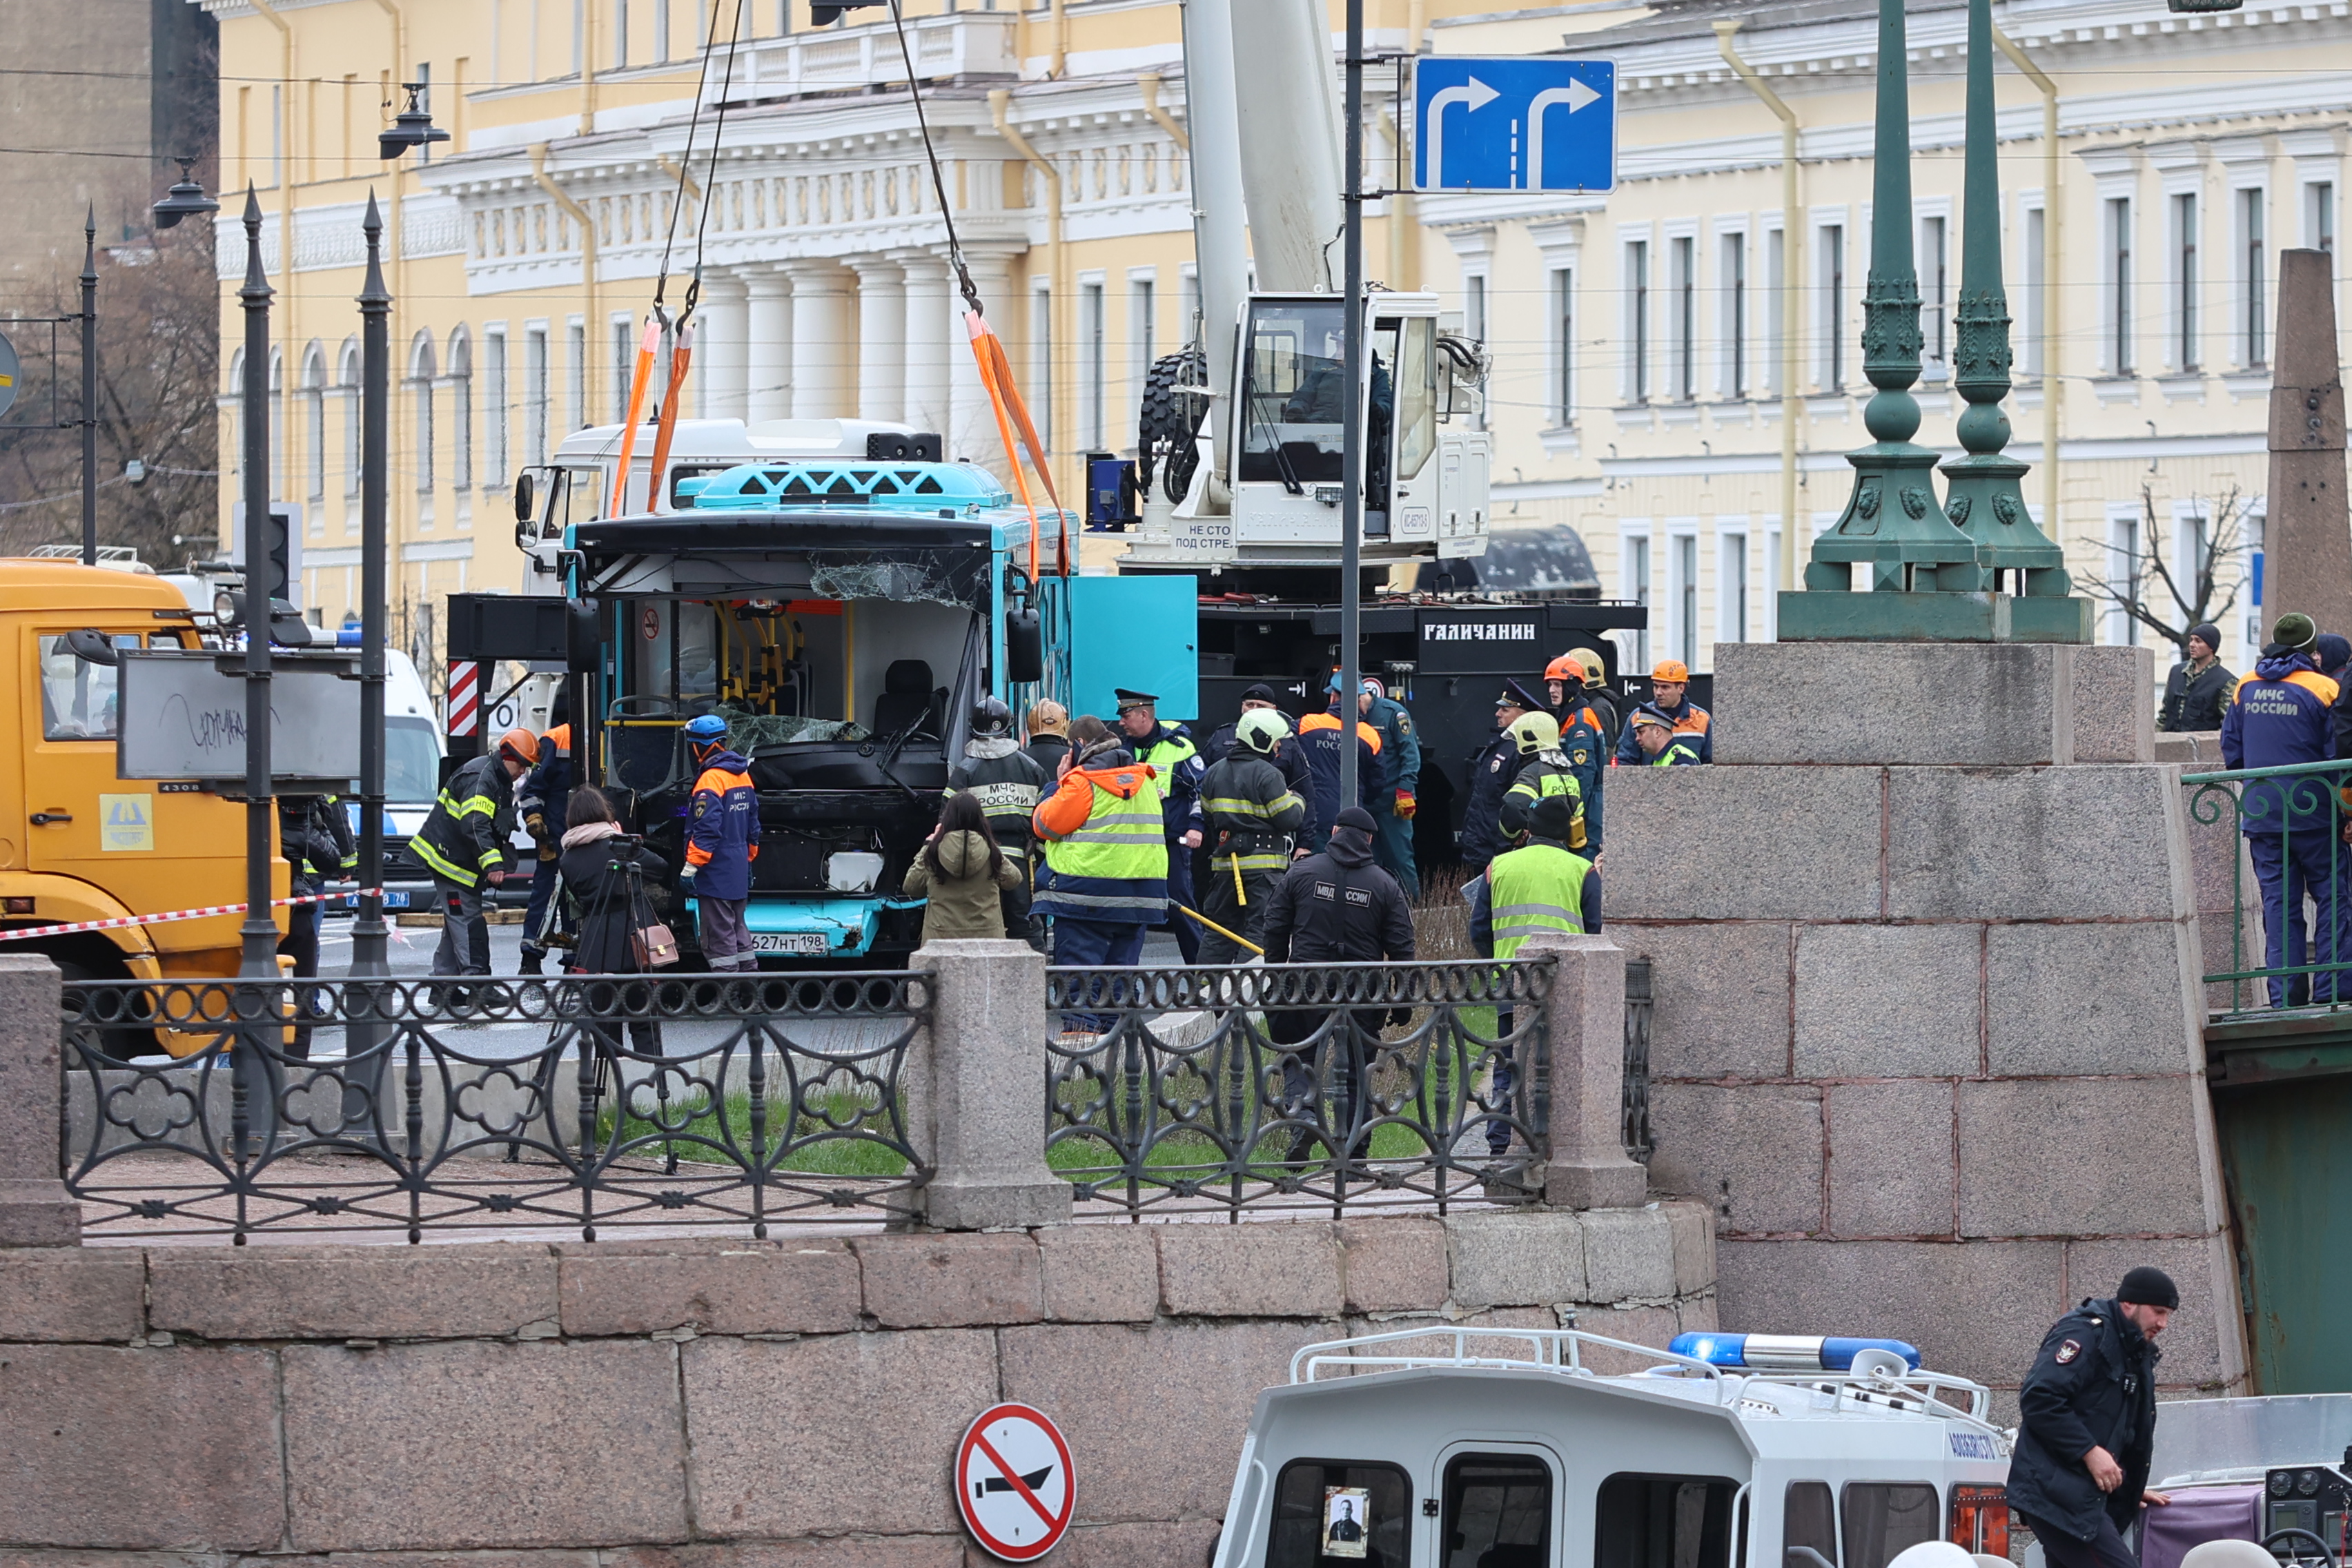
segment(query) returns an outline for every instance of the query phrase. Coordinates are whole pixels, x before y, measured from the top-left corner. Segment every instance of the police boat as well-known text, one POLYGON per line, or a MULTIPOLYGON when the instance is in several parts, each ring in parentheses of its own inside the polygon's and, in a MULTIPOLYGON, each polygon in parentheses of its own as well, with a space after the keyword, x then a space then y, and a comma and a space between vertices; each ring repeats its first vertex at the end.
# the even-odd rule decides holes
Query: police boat
POLYGON ((2010 1525, 2003 1493, 2012 1435, 1991 1422, 1985 1386, 1921 1368, 1918 1351, 1897 1341, 1685 1332, 1665 1352, 1582 1331, 1434 1326, 1404 1329, 1307 1346, 1292 1358, 1289 1383, 1260 1394, 1243 1447, 1213 1568, 1885 1568, 1916 1547, 1906 1566, 2008 1568, 2010 1525))

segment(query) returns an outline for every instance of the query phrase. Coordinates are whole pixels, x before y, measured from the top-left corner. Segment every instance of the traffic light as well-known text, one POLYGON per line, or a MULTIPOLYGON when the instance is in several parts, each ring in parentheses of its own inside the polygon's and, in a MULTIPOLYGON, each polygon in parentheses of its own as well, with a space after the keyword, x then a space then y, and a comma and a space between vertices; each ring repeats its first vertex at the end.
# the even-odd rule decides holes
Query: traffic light
POLYGON ((887 0, 811 0, 811 23, 817 26, 826 26, 838 18, 843 12, 853 9, 887 5, 887 0))

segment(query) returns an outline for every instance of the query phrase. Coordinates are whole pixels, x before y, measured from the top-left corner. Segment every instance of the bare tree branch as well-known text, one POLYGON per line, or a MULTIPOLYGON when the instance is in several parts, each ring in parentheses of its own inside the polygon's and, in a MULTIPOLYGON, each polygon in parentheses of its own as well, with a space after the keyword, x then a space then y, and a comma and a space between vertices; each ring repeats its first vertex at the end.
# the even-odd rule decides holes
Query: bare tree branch
POLYGON ((2185 659, 2189 631, 2198 625, 2222 620, 2235 606, 2246 582, 2242 569, 2223 589, 2221 570, 2242 548, 2246 508, 2236 489, 2210 509, 2200 498, 2193 501, 2190 520, 2199 524, 2200 546, 2192 553, 2190 581, 2184 585, 2162 543, 2165 531, 2159 522, 2151 492, 2143 487, 2143 521, 2137 538, 2146 548, 2108 548, 2108 555, 2124 569, 2115 577, 2084 577, 2079 584, 2087 595, 2109 605, 2174 646, 2185 659), (2153 602, 2148 589, 2151 578, 2171 602, 2168 607, 2153 602))

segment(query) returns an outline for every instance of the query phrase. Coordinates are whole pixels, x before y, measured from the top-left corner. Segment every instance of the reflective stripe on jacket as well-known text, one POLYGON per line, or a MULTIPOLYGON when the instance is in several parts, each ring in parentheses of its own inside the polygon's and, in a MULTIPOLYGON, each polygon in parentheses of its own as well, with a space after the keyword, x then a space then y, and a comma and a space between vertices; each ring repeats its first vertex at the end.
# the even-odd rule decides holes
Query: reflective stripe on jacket
POLYGON ((511 780, 496 752, 471 760, 452 774, 418 834, 410 840, 409 850, 437 877, 467 889, 478 885, 483 873, 502 866, 502 844, 512 832, 511 780))
POLYGON ((1286 869, 1294 839, 1306 820, 1306 806, 1273 761, 1239 748, 1211 767, 1202 782, 1201 805, 1213 837, 1213 865, 1229 874, 1236 865, 1242 873, 1286 869))
POLYGON ((1538 752, 1520 771, 1503 798, 1497 820, 1507 839, 1528 832, 1533 807, 1540 798, 1564 795, 1572 802, 1576 816, 1568 842, 1571 847, 1582 847, 1586 842, 1585 808, 1581 785, 1570 761, 1559 751, 1538 752))
POLYGON ((695 784, 690 800, 685 857, 688 865, 696 868, 695 890, 698 897, 723 900, 746 900, 751 889, 751 866, 759 855, 760 829, 758 795, 742 755, 721 749, 712 753, 695 784))
POLYGON ((1520 946, 1538 931, 1549 930, 1581 935, 1584 880, 1593 869, 1589 860, 1554 844, 1539 841, 1496 857, 1486 870, 1494 956, 1499 960, 1511 960, 1520 946))
POLYGON ((1026 858, 1031 841, 1031 818, 1050 785, 1050 775, 1009 738, 983 738, 969 742, 965 758, 950 770, 943 795, 971 794, 981 805, 1002 851, 1026 858))
POLYGON ((1061 918, 1116 923, 1156 923, 1166 917, 1169 851, 1164 832, 1161 799, 1150 765, 1130 764, 1115 768, 1070 770, 1033 817, 1033 826, 1047 845, 1045 858, 1053 878, 1036 894, 1032 911, 1061 918))

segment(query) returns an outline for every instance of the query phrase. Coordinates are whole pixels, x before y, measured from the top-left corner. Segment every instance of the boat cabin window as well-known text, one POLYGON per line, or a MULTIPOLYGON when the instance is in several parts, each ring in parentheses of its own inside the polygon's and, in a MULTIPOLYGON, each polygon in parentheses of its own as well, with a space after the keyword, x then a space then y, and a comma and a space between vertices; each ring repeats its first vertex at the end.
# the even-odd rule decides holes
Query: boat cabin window
POLYGON ((1730 1478, 1620 1473, 1603 1481, 1599 1490, 1594 1568, 1729 1568, 1733 1501, 1738 1487, 1730 1478))
POLYGON ((1839 1552, 1833 1498, 1829 1484, 1820 1481, 1790 1482, 1783 1497, 1783 1568, 1839 1568, 1839 1552))
POLYGON ((2009 1556, 2010 1514, 2003 1486, 1956 1485, 1951 1489, 1949 1540, 1971 1552, 2003 1557, 2009 1556))
POLYGON ((1884 1568, 1906 1547, 1938 1539, 1939 1509, 1937 1489, 1931 1485, 1903 1483, 1850 1483, 1843 1489, 1844 1568, 1884 1568))
POLYGON ((1266 1568, 1319 1568, 1362 1563, 1369 1568, 1408 1568, 1412 1489, 1403 1472, 1394 1467, 1343 1460, 1295 1460, 1285 1467, 1276 1483, 1272 1531, 1265 1558, 1266 1568))
POLYGON ((1442 1568, 1548 1568, 1551 1561, 1549 1532, 1552 1511, 1552 1480, 1549 1466, 1535 1455, 1469 1454, 1452 1458, 1445 1470, 1442 1568))

